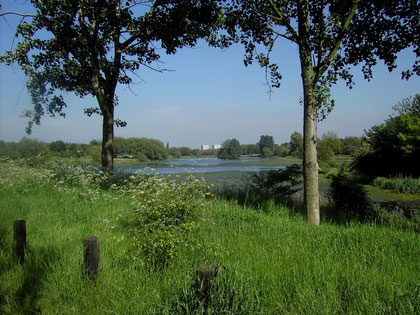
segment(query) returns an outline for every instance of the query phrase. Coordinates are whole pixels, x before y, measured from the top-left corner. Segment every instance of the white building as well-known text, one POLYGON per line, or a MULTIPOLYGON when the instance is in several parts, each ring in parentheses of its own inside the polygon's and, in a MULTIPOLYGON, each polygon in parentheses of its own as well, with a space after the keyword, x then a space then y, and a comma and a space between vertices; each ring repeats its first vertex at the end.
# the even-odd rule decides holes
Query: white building
POLYGON ((201 146, 201 150, 209 150, 210 148, 210 146, 206 144, 202 145, 201 146))
POLYGON ((212 147, 214 150, 222 148, 221 147, 221 145, 217 144, 214 144, 212 147))

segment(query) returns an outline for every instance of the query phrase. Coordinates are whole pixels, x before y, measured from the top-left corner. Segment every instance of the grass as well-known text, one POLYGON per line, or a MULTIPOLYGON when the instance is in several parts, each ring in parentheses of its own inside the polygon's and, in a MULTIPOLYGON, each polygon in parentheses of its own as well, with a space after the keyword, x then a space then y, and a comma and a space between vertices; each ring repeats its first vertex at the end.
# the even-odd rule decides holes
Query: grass
POLYGON ((176 255, 165 269, 155 270, 143 265, 140 257, 130 255, 133 240, 127 232, 126 218, 132 210, 130 195, 123 196, 116 191, 68 185, 48 179, 50 175, 29 168, 11 167, 2 163, 0 169, 0 314, 34 313, 60 314, 75 313, 103 314, 108 313, 159 314, 274 314, 387 313, 414 314, 420 311, 420 235, 412 232, 366 224, 335 225, 325 222, 319 227, 308 226, 299 214, 287 207, 270 203, 263 213, 252 208, 242 207, 236 202, 212 198, 203 202, 197 226, 184 235, 176 255), (99 236, 101 258, 98 280, 94 283, 86 282, 82 276, 82 239, 88 236, 99 236), (206 304, 195 297, 195 269, 202 263, 214 263, 220 266, 220 272, 206 304), (13 222, 16 218, 27 220, 28 248, 26 262, 22 267, 15 260, 12 254, 13 222))
POLYGON ((373 184, 375 186, 384 189, 388 189, 398 193, 420 194, 420 178, 403 177, 387 178, 382 177, 378 177, 374 179, 373 184))

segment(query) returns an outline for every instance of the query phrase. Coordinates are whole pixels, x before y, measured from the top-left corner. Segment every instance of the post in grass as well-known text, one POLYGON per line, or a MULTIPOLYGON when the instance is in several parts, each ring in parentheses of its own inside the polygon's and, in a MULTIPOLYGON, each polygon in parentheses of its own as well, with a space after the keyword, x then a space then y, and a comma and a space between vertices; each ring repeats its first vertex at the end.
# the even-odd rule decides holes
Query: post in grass
POLYGON ((84 274, 90 281, 95 281, 98 272, 99 262, 99 241, 98 237, 88 237, 84 239, 84 274))
POLYGON ((205 301, 209 298, 209 293, 213 280, 217 277, 218 273, 218 268, 219 267, 214 264, 202 264, 204 265, 200 265, 197 269, 197 293, 199 298, 205 301))
POLYGON ((13 245, 14 249, 14 253, 18 260, 20 264, 24 263, 26 247, 26 221, 24 220, 15 220, 14 223, 14 241, 13 245))

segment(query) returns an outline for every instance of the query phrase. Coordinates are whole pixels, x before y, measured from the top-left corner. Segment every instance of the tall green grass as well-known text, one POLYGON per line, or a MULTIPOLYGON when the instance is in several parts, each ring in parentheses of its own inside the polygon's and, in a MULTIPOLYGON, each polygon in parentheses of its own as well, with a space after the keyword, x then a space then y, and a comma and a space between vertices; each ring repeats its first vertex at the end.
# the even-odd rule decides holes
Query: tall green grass
POLYGON ((284 206, 269 204, 263 213, 240 205, 236 202, 214 198, 200 201, 194 227, 184 231, 175 255, 163 269, 150 268, 139 255, 131 255, 134 239, 126 227, 133 212, 132 195, 116 189, 103 189, 87 183, 69 184, 54 177, 54 172, 0 164, 0 313, 10 314, 29 313, 63 314, 71 313, 94 314, 228 314, 389 313, 412 314, 420 311, 420 235, 412 232, 366 224, 336 225, 325 223, 319 228, 305 224, 302 217, 284 206), (99 275, 95 283, 86 282, 82 276, 82 239, 87 236, 98 236, 100 240, 100 262, 99 275), (207 305, 197 298, 195 292, 195 271, 198 264, 213 263, 220 265, 220 271, 207 305), (18 265, 12 254, 13 222, 16 218, 27 220, 28 248, 24 266, 18 265))
POLYGON ((401 193, 420 194, 420 178, 403 177, 387 178, 382 177, 378 177, 373 180, 373 185, 380 188, 385 189, 393 190, 394 192, 401 193))

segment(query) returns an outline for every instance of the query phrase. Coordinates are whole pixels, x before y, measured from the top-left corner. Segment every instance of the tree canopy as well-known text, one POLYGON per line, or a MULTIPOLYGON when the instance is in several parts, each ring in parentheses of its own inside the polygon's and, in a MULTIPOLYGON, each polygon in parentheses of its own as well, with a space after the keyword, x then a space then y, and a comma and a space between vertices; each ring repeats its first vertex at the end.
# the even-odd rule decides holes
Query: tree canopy
POLYGON ((103 115, 102 166, 106 169, 112 169, 114 152, 113 143, 114 125, 125 126, 125 122, 114 118, 115 107, 118 103, 115 92, 118 84, 130 85, 133 81, 133 73, 141 67, 152 68, 158 71, 164 70, 153 66, 161 58, 156 47, 160 44, 167 54, 173 54, 181 47, 194 45, 198 39, 210 35, 211 27, 218 21, 218 8, 214 1, 176 0, 163 1, 111 0, 75 1, 50 0, 44 1, 30 0, 36 11, 30 22, 24 21, 19 25, 16 34, 18 41, 17 46, 0 57, 0 61, 9 65, 17 63, 28 78, 27 86, 32 99, 33 109, 25 112, 25 116, 29 118, 27 132, 30 133, 33 124, 40 124, 40 119, 44 114, 65 116, 64 110, 67 105, 60 91, 72 92, 81 97, 89 95, 94 96, 98 103, 98 107, 84 109, 87 115, 98 114, 103 115))
POLYGON ((369 178, 380 176, 386 177, 399 175, 414 176, 420 176, 420 170, 419 166, 420 156, 420 93, 413 98, 403 100, 393 107, 396 112, 387 119, 383 124, 373 126, 370 130, 366 131, 363 139, 366 145, 363 151, 356 157, 355 166, 358 171, 369 178))

